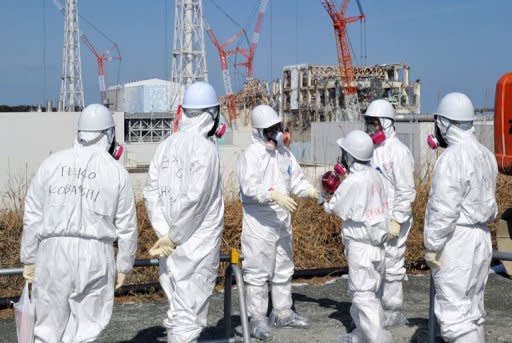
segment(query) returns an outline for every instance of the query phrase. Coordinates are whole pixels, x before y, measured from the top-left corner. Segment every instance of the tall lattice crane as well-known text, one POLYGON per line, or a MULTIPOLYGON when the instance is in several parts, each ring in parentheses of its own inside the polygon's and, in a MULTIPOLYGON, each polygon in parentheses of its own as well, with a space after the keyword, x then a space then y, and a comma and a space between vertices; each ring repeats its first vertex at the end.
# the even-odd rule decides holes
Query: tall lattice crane
POLYGON ((223 44, 219 42, 212 28, 207 24, 206 24, 208 36, 216 48, 217 48, 221 64, 221 67, 224 84, 226 95, 227 105, 229 113, 231 127, 236 130, 237 126, 236 121, 237 116, 236 111, 235 99, 232 88, 231 80, 228 63, 228 56, 232 56, 236 53, 236 49, 227 50, 227 47, 240 38, 245 31, 243 29, 225 41, 223 44))
MULTIPOLYGON (((97 50, 93 45, 86 35, 83 32, 80 36, 80 40, 89 50, 95 57, 97 62, 98 77, 100 94, 101 100, 104 105, 108 105, 107 102, 106 90, 105 73, 104 63, 116 60, 121 61, 122 58, 120 52, 118 45, 110 39, 100 32, 100 33, 112 43, 112 46, 106 50, 101 54, 97 50)), ((65 16, 65 9, 59 0, 53 0, 55 7, 65 16)))
POLYGON ((61 88, 59 98, 59 103, 58 107, 59 111, 81 111, 84 107, 84 97, 81 73, 80 45, 79 40, 78 7, 78 0, 66 0, 64 10, 64 33, 63 56, 61 78, 61 88))
POLYGON ((329 15, 333 24, 337 48, 339 67, 340 79, 343 87, 344 101, 346 113, 346 119, 351 120, 355 120, 359 118, 360 114, 360 110, 354 71, 352 67, 352 61, 350 52, 350 48, 347 31, 347 25, 365 19, 365 17, 359 0, 357 0, 360 15, 347 17, 346 13, 350 0, 343 0, 339 11, 337 10, 333 0, 321 0, 322 3, 329 15))
POLYGON ((268 4, 269 0, 260 0, 260 3, 258 11, 258 15, 255 29, 251 38, 249 49, 243 48, 236 48, 237 52, 245 58, 245 62, 236 63, 235 66, 241 66, 246 68, 246 79, 249 80, 253 79, 253 64, 256 48, 258 44, 266 8, 268 4))

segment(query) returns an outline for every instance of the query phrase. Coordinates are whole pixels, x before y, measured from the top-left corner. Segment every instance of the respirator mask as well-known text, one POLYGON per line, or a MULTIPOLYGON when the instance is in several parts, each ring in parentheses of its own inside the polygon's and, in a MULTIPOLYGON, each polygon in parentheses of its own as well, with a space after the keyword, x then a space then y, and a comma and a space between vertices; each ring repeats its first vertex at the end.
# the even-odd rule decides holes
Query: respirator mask
POLYGON ((380 119, 375 117, 365 117, 365 121, 366 131, 370 136, 372 139, 374 145, 377 145, 383 143, 386 138, 380 119))
POLYGON ((428 135, 427 139, 427 143, 431 149, 435 150, 439 147, 446 148, 448 145, 442 134, 440 126, 443 126, 444 135, 446 134, 451 125, 450 121, 444 118, 440 117, 436 117, 435 123, 434 134, 428 135))
POLYGON ((278 146, 282 146, 284 143, 284 138, 285 138, 282 127, 281 123, 278 123, 268 128, 263 129, 262 131, 263 139, 264 139, 266 144, 272 149, 276 149, 278 146))

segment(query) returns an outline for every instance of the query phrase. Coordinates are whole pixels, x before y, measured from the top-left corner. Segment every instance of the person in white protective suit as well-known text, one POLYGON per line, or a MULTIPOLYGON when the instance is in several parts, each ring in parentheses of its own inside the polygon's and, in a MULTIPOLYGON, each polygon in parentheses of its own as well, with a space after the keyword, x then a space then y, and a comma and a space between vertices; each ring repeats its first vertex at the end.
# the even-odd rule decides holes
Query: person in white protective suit
POLYGON ((116 149, 114 122, 111 112, 103 105, 93 104, 86 107, 80 115, 78 122, 78 134, 73 148, 55 153, 43 161, 32 180, 25 199, 24 223, 20 254, 25 280, 33 282, 32 291, 36 314, 34 333, 36 342, 54 343, 67 342, 94 342, 109 322, 112 312, 116 271, 117 277, 116 289, 122 286, 126 276, 133 267, 137 243, 136 211, 133 191, 128 173, 111 155, 116 149), (118 240, 117 266, 115 261, 113 242, 118 240))
POLYGON ((270 326, 305 328, 310 327, 310 320, 292 311, 291 280, 294 269, 291 232, 291 212, 295 211, 297 204, 290 196, 319 198, 319 191, 305 180, 302 170, 292 153, 283 144, 283 132, 280 119, 275 111, 268 105, 258 105, 252 111, 251 118, 253 143, 244 150, 240 157, 238 167, 241 200, 243 205, 243 217, 241 243, 243 257, 243 275, 247 292, 247 306, 252 336, 264 340, 271 338, 270 326), (268 305, 268 280, 272 285, 271 291, 273 309, 270 321, 266 318, 268 305))
POLYGON ((387 100, 379 99, 371 102, 364 116, 366 124, 366 131, 372 138, 374 145, 374 151, 371 163, 378 170, 383 182, 387 196, 387 201, 389 212, 389 239, 385 244, 386 257, 385 262, 385 275, 381 289, 381 298, 384 311, 384 326, 390 327, 407 323, 407 320, 402 311, 403 307, 403 290, 402 281, 407 278, 404 263, 404 256, 407 238, 412 225, 412 203, 416 195, 414 179, 414 161, 411 152, 398 138, 395 133, 394 124, 395 109, 387 100))
POLYGON ((174 133, 160 144, 150 165, 148 182, 144 190, 145 201, 151 223, 159 239, 151 250, 161 255, 160 266, 160 281, 169 302, 169 308, 164 325, 168 330, 168 342, 175 343, 196 342, 201 330, 206 326, 209 301, 216 279, 219 260, 221 238, 223 229, 224 203, 221 187, 220 164, 216 144, 210 139, 218 129, 220 107, 214 88, 206 82, 195 82, 186 88, 182 106, 184 114, 180 123, 179 131, 174 133))
POLYGON ((497 212, 495 192, 496 188, 497 164, 494 155, 485 147, 479 143, 473 133, 474 108, 469 98, 461 93, 449 93, 441 100, 435 118, 435 137, 439 145, 446 148, 437 161, 433 172, 432 183, 425 218, 424 231, 425 259, 432 271, 435 287, 435 312, 444 341, 460 343, 484 343, 485 339, 483 323, 485 319, 484 302, 484 292, 492 255, 491 237, 487 224, 495 219, 497 212))
POLYGON ((373 142, 369 135, 360 130, 354 130, 336 141, 341 150, 341 163, 346 171, 346 176, 329 201, 323 203, 323 207, 326 212, 335 214, 342 219, 342 238, 349 269, 349 292, 352 298, 350 312, 356 328, 351 333, 338 336, 338 343, 391 343, 392 339, 390 332, 384 329, 384 314, 381 301, 378 295, 385 272, 385 251, 384 244, 388 237, 388 214, 387 199, 383 182, 377 171, 370 164, 373 152, 373 142))

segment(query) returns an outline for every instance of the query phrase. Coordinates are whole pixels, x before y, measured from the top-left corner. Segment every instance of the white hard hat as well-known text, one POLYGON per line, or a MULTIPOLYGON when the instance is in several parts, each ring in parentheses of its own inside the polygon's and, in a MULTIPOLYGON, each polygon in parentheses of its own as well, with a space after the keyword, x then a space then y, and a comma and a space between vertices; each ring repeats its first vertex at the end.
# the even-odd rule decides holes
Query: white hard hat
POLYGON ((78 120, 78 131, 102 131, 111 128, 115 126, 112 113, 104 106, 100 104, 91 104, 86 107, 81 113, 78 120))
POLYGON ((202 81, 198 81, 191 84, 186 88, 183 100, 182 107, 185 109, 201 109, 213 107, 219 105, 219 102, 216 93, 215 89, 209 83, 202 81))
POLYGON ((390 102, 384 99, 378 99, 371 102, 368 107, 364 115, 365 116, 380 118, 388 118, 394 120, 395 112, 394 108, 390 102))
POLYGON ((370 161, 372 157, 374 146, 372 140, 368 134, 363 131, 359 130, 354 130, 350 132, 343 138, 338 139, 336 142, 339 146, 351 155, 357 160, 365 162, 366 161, 370 161))
POLYGON ((259 129, 263 129, 268 128, 276 124, 281 122, 279 117, 275 110, 271 107, 267 105, 259 105, 254 107, 252 111, 251 118, 251 123, 253 128, 259 129))
POLYGON ((440 102, 437 110, 436 114, 451 120, 458 121, 474 121, 475 115, 474 108, 471 101, 465 94, 456 92, 452 92, 444 96, 440 102))

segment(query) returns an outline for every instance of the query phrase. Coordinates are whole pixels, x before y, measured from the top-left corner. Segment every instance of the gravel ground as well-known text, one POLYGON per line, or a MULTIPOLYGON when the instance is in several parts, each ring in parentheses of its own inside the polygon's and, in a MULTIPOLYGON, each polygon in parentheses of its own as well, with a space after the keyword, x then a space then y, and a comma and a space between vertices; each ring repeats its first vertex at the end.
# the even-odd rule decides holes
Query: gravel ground
MULTIPOLYGON (((345 332, 350 323, 349 307, 350 301, 347 291, 347 280, 343 277, 319 286, 295 284, 293 288, 293 295, 295 307, 298 312, 311 318, 314 323, 309 330, 287 329, 273 329, 273 342, 334 342, 337 335, 345 332)), ((101 337, 100 342, 140 343, 145 342, 166 342, 166 333, 161 323, 165 315, 166 307, 164 300, 150 303, 145 302, 116 304, 111 322, 101 337)), ((512 342, 512 280, 491 273, 486 292, 486 302, 487 318, 486 327, 487 343, 502 342, 512 342)), ((410 324, 392 330, 394 342, 426 342, 427 333, 429 294, 429 276, 410 276, 409 281, 405 283, 405 311, 410 324)), ((208 326, 201 335, 201 339, 210 339, 222 337, 224 330, 222 317, 223 313, 223 292, 215 292, 212 298, 208 320, 208 326)), ((0 342, 16 342, 15 326, 13 320, 0 320, 0 342)), ((234 290, 232 323, 236 331, 240 332, 240 318, 237 311, 237 292, 234 290)))

